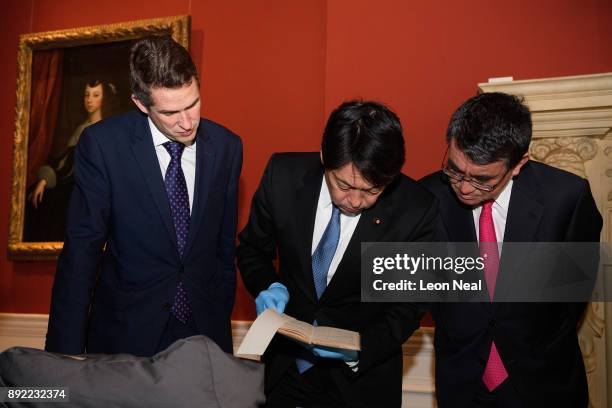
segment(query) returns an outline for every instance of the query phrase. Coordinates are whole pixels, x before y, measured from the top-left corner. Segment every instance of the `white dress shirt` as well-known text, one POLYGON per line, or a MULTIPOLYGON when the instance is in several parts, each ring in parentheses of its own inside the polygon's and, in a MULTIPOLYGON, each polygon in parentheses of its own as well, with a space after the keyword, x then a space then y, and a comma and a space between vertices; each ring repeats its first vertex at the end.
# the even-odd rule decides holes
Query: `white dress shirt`
MULTIPOLYGON (((503 243, 504 236, 507 217, 513 181, 511 178, 508 183, 493 203, 492 208, 492 214, 497 242, 498 242, 499 253, 501 257, 501 243, 503 243)), ((473 209, 473 217, 476 233, 477 242, 479 240, 479 220, 482 209, 482 205, 481 205, 473 209)))
MULTIPOLYGON (((186 146, 181 157, 181 165, 186 181, 189 198, 190 213, 193 206, 194 189, 195 183, 196 155, 197 144, 195 140, 191 146, 186 146)), ((148 119, 149 125, 162 176, 164 179, 169 164, 171 160, 171 156, 163 145, 163 143, 170 141, 155 125, 149 117, 148 119)))
MULTIPOLYGON (((317 208, 313 235, 311 253, 313 255, 331 218, 333 205, 325 177, 323 177, 317 208)), ((328 286, 342 258, 360 218, 360 214, 351 216, 341 213, 340 218, 340 236, 337 248, 329 268, 327 277, 328 286)))

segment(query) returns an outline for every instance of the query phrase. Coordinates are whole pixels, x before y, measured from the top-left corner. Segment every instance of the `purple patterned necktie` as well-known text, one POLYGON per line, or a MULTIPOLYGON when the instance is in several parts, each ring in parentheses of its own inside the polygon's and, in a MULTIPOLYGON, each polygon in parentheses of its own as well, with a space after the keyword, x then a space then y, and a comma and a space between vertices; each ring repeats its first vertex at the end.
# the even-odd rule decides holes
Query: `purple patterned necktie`
MULTIPOLYGON (((189 229, 190 217, 189 197, 185 177, 181 165, 181 157, 185 147, 182 143, 171 141, 162 144, 172 158, 165 173, 165 186, 169 202, 176 234, 179 253, 182 259, 189 229)), ((182 281, 178 281, 177 290, 172 306, 172 313, 181 323, 186 323, 191 313, 191 309, 187 297, 182 281)))

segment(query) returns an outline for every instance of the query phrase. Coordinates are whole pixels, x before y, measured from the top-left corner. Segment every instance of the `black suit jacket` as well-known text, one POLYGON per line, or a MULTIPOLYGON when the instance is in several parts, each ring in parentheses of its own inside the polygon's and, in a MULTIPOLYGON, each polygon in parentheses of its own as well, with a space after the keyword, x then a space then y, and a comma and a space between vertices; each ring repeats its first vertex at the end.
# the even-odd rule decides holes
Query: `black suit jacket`
MULTIPOLYGON (((383 192, 374 206, 363 212, 353 235, 333 278, 321 298, 317 300, 311 268, 311 248, 317 204, 323 177, 319 153, 288 153, 272 155, 253 200, 248 224, 239 235, 238 260, 241 273, 247 289, 255 297, 272 283, 278 281, 288 288, 291 297, 285 313, 310 323, 316 319, 319 324, 357 331, 361 334, 362 350, 359 355, 359 368, 356 374, 342 361, 321 359, 318 364, 328 377, 323 380, 333 383, 341 393, 347 406, 401 406, 402 360, 401 345, 419 324, 419 311, 415 304, 365 303, 360 302, 360 243, 371 241, 431 241, 437 209, 434 197, 414 181, 403 175, 383 192), (278 275, 272 263, 278 254, 278 275)), ((295 357, 301 350, 301 346, 277 336, 266 354, 266 389, 270 390, 290 366, 295 363, 295 357)))
POLYGON ((80 138, 75 157, 75 186, 70 202, 64 247, 59 259, 53 290, 46 349, 67 354, 92 353, 128 353, 141 356, 154 355, 167 321, 178 281, 182 281, 187 291, 198 333, 209 336, 227 352, 232 350, 230 317, 235 295, 235 233, 237 213, 237 189, 242 160, 242 145, 239 137, 217 124, 202 118, 197 135, 195 189, 188 238, 183 258, 179 255, 171 213, 147 118, 139 112, 130 112, 100 122, 87 128, 80 138))
MULTIPOLYGON (((576 330, 584 304, 580 303, 495 303, 443 303, 433 306, 432 313, 435 320, 436 384, 439 407, 471 407, 474 394, 480 384, 493 339, 509 374, 509 380, 528 406, 586 407, 588 399, 586 375, 578 343, 576 330)), ((513 183, 503 242, 598 242, 603 220, 595 205, 587 180, 543 164, 530 161, 522 169, 513 183)), ((442 240, 452 242, 475 242, 476 238, 472 209, 460 203, 442 172, 436 172, 420 181, 439 198, 440 220, 437 230, 442 240)), ((503 252, 498 282, 512 278, 504 275, 504 259, 508 254, 503 252)))

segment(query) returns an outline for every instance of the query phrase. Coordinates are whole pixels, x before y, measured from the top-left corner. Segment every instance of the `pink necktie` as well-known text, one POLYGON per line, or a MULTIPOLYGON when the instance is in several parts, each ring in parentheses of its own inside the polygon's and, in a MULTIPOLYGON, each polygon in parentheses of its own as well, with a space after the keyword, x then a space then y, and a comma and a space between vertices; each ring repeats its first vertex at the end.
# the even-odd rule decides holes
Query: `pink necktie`
MULTIPOLYGON (((484 264, 485 278, 491 302, 493 300, 499 264, 499 256, 494 224, 492 214, 492 202, 488 202, 483 205, 479 220, 480 255, 484 258, 484 264)), ((504 366, 495 344, 493 341, 482 379, 488 390, 492 391, 508 378, 508 374, 504 366)))

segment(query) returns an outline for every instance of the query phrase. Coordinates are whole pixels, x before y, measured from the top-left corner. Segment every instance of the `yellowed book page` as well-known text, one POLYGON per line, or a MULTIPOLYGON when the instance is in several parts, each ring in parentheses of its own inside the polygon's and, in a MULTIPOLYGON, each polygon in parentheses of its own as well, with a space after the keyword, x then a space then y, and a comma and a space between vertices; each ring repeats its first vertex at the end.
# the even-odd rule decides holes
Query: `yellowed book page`
POLYGON ((242 358, 255 359, 264 354, 272 339, 277 331, 281 334, 304 343, 339 348, 354 350, 360 350, 360 340, 359 333, 341 329, 321 326, 317 327, 284 314, 279 314, 273 309, 268 309, 258 316, 251 326, 235 355, 242 358))
POLYGON ((292 318, 285 315, 280 315, 273 309, 267 309, 257 317, 257 318, 252 324, 239 348, 235 354, 240 357, 252 359, 256 356, 262 356, 278 329, 286 322, 292 318))
POLYGON ((316 327, 308 323, 291 318, 279 328, 278 332, 289 337, 305 343, 310 344, 347 349, 354 350, 360 350, 360 338, 359 333, 347 330, 337 328, 321 326, 316 327))
POLYGON ((312 338, 312 344, 313 344, 329 347, 360 351, 360 338, 359 333, 352 331, 337 328, 321 326, 316 326, 312 338))
POLYGON ((314 328, 311 324, 293 318, 289 318, 291 319, 286 321, 279 329, 278 332, 286 336, 302 342, 307 344, 311 344, 314 328))

